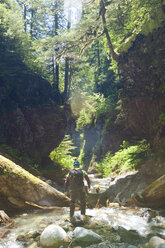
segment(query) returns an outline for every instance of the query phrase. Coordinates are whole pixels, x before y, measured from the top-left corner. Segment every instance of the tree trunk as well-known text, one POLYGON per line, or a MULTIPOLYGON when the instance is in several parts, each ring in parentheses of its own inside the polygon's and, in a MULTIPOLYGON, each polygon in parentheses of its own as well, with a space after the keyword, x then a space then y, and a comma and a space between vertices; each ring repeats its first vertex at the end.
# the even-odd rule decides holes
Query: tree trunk
POLYGON ((27 8, 25 4, 23 5, 24 9, 24 30, 26 34, 27 31, 27 8))
MULTIPOLYGON (((69 81, 69 57, 66 57, 65 62, 65 78, 64 93, 64 101, 66 101, 68 97, 68 93, 69 81)), ((69 30, 71 26, 71 12, 69 9, 68 15, 68 19, 67 30, 69 30)))
POLYGON ((132 199, 134 200, 136 205, 139 206, 143 207, 160 208, 165 208, 165 175, 162 176, 156 180, 151 184, 144 189, 140 194, 137 194, 133 195, 132 199))
POLYGON ((2 200, 4 197, 4 201, 0 203, 0 209, 4 208, 4 202, 6 202, 6 209, 25 209, 27 206, 29 209, 29 205, 26 204, 26 201, 35 203, 42 206, 69 206, 70 199, 67 197, 65 195, 41 180, 20 167, 20 166, 14 163, 10 160, 0 155, 0 195, 2 200))
POLYGON ((30 29, 30 33, 32 39, 33 37, 33 32, 34 18, 34 9, 31 9, 31 16, 30 29))
MULTIPOLYGON (((59 22, 58 9, 58 5, 56 1, 55 8, 54 23, 54 36, 57 36, 58 34, 59 22)), ((57 91, 59 91, 59 65, 56 61, 55 68, 55 76, 54 85, 57 91)), ((56 49, 55 51, 57 54, 58 50, 58 49, 56 49)))
POLYGON ((100 3, 100 14, 102 18, 102 21, 105 35, 106 35, 107 42, 112 58, 113 59, 117 61, 118 60, 118 56, 115 52, 113 48, 113 47, 109 33, 107 28, 105 15, 106 11, 104 0, 101 0, 100 3))
POLYGON ((65 83, 64 87, 65 85, 64 90, 64 101, 68 100, 67 99, 68 91, 69 77, 69 59, 70 58, 66 57, 65 62, 65 83))

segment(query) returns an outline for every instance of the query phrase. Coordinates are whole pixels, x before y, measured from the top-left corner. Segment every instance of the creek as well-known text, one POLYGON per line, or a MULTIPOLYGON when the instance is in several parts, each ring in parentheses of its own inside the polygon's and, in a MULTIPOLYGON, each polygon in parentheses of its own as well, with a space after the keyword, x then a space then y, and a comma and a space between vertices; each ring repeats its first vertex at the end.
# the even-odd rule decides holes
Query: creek
MULTIPOLYGON (((165 211, 161 210, 157 211, 148 208, 126 207, 113 206, 111 207, 107 207, 88 209, 86 213, 90 217, 88 222, 83 226, 92 230, 101 236, 103 241, 102 244, 88 246, 92 248, 110 247, 113 248, 121 247, 123 248, 144 247, 151 237, 158 236, 165 239, 165 211)), ((0 241, 0 248, 22 248, 29 247, 36 240, 36 247, 40 247, 39 242, 39 237, 42 231, 49 225, 53 223, 62 226, 66 232, 74 230, 75 227, 69 222, 69 208, 60 208, 62 209, 48 210, 35 210, 15 216, 13 219, 14 224, 10 227, 0 227, 0 235, 4 237, 0 241)), ((102 186, 101 191, 103 191, 109 186, 110 182, 109 180, 92 178, 93 189, 96 184, 100 184, 102 186)), ((78 209, 75 213, 79 213, 78 209)), ((78 247, 82 247, 80 243, 78 247)))

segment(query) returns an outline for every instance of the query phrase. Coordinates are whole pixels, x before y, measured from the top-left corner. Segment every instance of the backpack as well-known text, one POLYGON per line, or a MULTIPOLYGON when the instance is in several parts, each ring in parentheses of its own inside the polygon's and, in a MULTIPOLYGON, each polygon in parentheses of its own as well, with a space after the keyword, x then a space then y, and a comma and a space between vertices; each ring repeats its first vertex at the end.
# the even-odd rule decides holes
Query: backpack
POLYGON ((83 187, 84 186, 83 177, 83 171, 80 169, 73 169, 69 174, 69 182, 70 188, 75 189, 78 187, 79 188, 83 187))

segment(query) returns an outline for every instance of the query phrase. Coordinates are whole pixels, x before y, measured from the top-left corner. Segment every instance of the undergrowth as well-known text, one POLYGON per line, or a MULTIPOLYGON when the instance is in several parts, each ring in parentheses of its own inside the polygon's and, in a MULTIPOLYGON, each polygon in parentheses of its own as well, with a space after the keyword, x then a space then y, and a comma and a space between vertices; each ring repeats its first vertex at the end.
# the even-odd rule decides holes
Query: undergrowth
POLYGON ((122 149, 120 149, 117 153, 113 154, 110 152, 107 153, 100 163, 97 163, 96 166, 97 172, 101 174, 105 177, 109 176, 111 173, 115 174, 119 174, 132 170, 136 169, 137 166, 143 163, 147 160, 148 160, 151 155, 150 148, 149 144, 145 141, 147 140, 143 140, 141 141, 140 141, 136 144, 132 145, 125 141, 123 141, 123 145, 121 145, 122 149))

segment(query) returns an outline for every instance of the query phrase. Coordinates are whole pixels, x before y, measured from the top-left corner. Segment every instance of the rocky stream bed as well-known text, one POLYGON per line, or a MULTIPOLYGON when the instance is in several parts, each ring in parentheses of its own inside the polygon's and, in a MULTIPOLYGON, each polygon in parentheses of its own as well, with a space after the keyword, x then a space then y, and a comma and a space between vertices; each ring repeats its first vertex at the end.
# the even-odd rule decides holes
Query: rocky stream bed
MULTIPOLYGON (((59 207, 53 210, 42 210, 36 209, 27 211, 12 218, 13 223, 12 224, 0 227, 0 248, 31 248, 44 247, 42 248, 70 247, 81 248, 79 247, 102 248, 108 248, 106 247, 116 248, 120 247, 125 248, 141 248, 145 247, 152 248, 160 248, 165 247, 165 211, 161 210, 156 210, 148 208, 141 208, 130 206, 128 207, 120 206, 116 203, 110 203, 109 207, 104 207, 89 209, 88 207, 86 214, 88 216, 81 218, 79 210, 76 211, 74 220, 70 224, 69 215, 69 207, 59 207)), ((97 179, 91 176, 92 186, 92 192, 96 185, 100 185, 102 193, 110 186, 110 178, 104 179, 97 179)))

